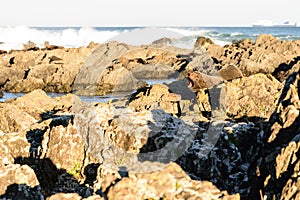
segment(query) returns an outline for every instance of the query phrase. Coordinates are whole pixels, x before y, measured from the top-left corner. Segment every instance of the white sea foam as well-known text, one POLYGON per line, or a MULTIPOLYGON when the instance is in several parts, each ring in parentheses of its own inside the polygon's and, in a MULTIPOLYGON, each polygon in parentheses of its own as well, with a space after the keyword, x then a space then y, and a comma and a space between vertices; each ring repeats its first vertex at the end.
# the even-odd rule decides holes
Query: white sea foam
POLYGON ((150 43, 157 39, 164 37, 168 37, 173 39, 173 45, 184 48, 192 48, 198 36, 203 36, 209 38, 215 43, 222 46, 232 42, 234 40, 239 40, 246 38, 256 39, 259 34, 272 34, 284 40, 288 39, 295 40, 300 38, 299 27, 289 28, 273 28, 263 29, 259 28, 227 27, 172 27, 158 28, 148 27, 144 28, 130 27, 39 27, 15 26, 17 27, 7 26, 3 27, 0 27, 0 50, 23 49, 23 45, 31 41, 40 47, 44 47, 44 42, 47 41, 51 44, 67 47, 72 47, 87 46, 90 42, 103 43, 112 40, 117 40, 131 44, 137 45, 150 43))
POLYGON ((121 42, 122 42, 133 45, 150 44, 154 41, 162 38, 165 37, 174 39, 183 37, 184 35, 181 34, 177 32, 170 30, 166 28, 150 27, 146 27, 148 28, 140 28, 132 30, 133 31, 123 32, 116 36, 109 39, 110 40, 115 40, 121 42))
POLYGON ((92 42, 97 42, 101 43, 106 41, 110 38, 119 34, 121 32, 117 31, 103 30, 99 31, 91 27, 73 28, 48 28, 34 28, 23 26, 17 26, 15 27, 0 27, 0 42, 4 42, 0 45, 0 49, 4 50, 19 49, 23 49, 23 45, 30 41, 34 42, 38 46, 42 47, 45 41, 47 41, 51 44, 68 47, 74 47, 85 46, 92 42))
POLYGON ((230 34, 232 35, 230 36, 239 36, 243 35, 243 34, 239 32, 235 32, 230 34))
POLYGON ((209 30, 194 29, 192 28, 165 28, 171 31, 173 31, 185 36, 201 36, 205 35, 211 31, 209 30))

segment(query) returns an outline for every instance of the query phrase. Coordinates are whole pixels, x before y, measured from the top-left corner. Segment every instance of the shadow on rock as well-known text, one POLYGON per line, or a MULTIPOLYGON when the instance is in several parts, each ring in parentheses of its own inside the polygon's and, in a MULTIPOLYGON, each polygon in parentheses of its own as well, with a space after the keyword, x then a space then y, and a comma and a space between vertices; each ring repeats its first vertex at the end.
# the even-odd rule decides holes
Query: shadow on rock
POLYGON ((258 173, 254 184, 258 186, 257 188, 253 188, 252 194, 257 197, 260 196, 267 199, 300 199, 300 194, 299 189, 292 189, 300 187, 299 178, 300 154, 300 118, 299 114, 300 104, 299 100, 300 92, 299 88, 300 84, 300 78, 299 71, 291 74, 287 79, 276 109, 270 118, 268 126, 265 131, 264 143, 265 145, 262 152, 262 155, 257 167, 258 173))
MULTIPOLYGON (((3 194, 0 198, 8 199, 44 199, 58 193, 77 193, 80 197, 85 198, 93 195, 94 191, 88 186, 92 186, 94 181, 96 180, 98 164, 92 163, 88 164, 85 168, 83 175, 81 173, 80 166, 75 165, 73 169, 70 170, 60 169, 56 166, 50 158, 45 157, 45 152, 47 155, 47 150, 43 149, 44 135, 49 132, 56 127, 67 127, 73 123, 73 115, 56 115, 52 112, 42 113, 42 120, 40 123, 44 120, 50 119, 49 124, 38 126, 39 127, 28 131, 26 135, 26 139, 30 145, 29 152, 30 157, 18 157, 14 158, 14 164, 26 165, 33 169, 35 178, 37 178, 39 185, 32 187, 26 184, 13 184, 8 186, 5 194, 3 194), (75 177, 80 177, 85 175, 86 179, 84 183, 80 183, 75 177)), ((98 194, 102 194, 100 190, 98 194)))
POLYGON ((154 122, 150 121, 148 122, 148 126, 150 130, 147 142, 140 150, 138 156, 138 160, 142 162, 147 161, 158 162, 166 164, 171 162, 175 162, 179 157, 183 155, 185 151, 189 148, 193 141, 198 131, 199 127, 193 124, 188 124, 178 118, 174 117, 162 110, 151 110, 153 117, 154 122))

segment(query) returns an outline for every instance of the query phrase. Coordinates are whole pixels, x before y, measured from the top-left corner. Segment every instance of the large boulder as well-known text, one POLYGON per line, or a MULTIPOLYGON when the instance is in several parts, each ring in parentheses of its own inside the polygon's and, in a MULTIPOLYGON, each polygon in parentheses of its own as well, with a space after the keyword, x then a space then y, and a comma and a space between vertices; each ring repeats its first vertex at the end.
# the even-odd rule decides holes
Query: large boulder
POLYGON ((248 118, 255 117, 259 117, 267 119, 270 117, 274 110, 280 95, 282 84, 271 75, 257 74, 247 77, 242 77, 244 78, 234 80, 231 82, 226 83, 226 105, 227 111, 229 115, 235 118, 239 118, 248 117, 248 118))
POLYGON ((215 43, 209 38, 207 38, 205 37, 201 36, 197 38, 195 43, 194 46, 195 47, 200 47, 213 44, 215 43))
POLYGON ((181 120, 167 113, 160 109, 149 110, 144 110, 137 112, 134 109, 121 107, 117 108, 108 104, 98 104, 94 106, 86 105, 78 106, 75 117, 74 122, 80 134, 82 134, 87 150, 101 163, 103 167, 108 167, 112 169, 119 169, 120 166, 125 166, 129 171, 150 170, 143 167, 143 161, 151 161, 155 162, 151 167, 156 168, 160 168, 163 163, 167 163, 175 160, 184 152, 186 147, 197 131, 197 126, 193 124, 188 124, 181 120), (167 148, 159 148, 165 145, 167 148))
POLYGON ((129 177, 125 177, 115 185, 109 189, 108 194, 108 199, 164 199, 162 198, 171 199, 218 199, 222 196, 223 199, 229 199, 236 200, 240 199, 239 194, 234 194, 230 195, 225 191, 221 191, 217 188, 211 183, 207 181, 201 181, 191 180, 189 176, 175 163, 171 163, 163 169, 159 171, 153 171, 155 172, 141 174, 129 173, 129 177))

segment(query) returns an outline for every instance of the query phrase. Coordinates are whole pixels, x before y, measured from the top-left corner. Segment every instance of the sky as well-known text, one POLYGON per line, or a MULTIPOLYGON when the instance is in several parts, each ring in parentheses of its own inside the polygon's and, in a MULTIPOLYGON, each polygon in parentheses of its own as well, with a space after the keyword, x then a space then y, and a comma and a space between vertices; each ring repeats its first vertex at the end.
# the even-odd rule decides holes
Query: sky
POLYGON ((248 26, 261 20, 270 20, 275 23, 281 23, 285 21, 297 22, 300 26, 300 0, 276 0, 253 0, 249 1, 233 0, 184 0, 180 1, 170 0, 83 0, 52 0, 48 1, 36 0, 9 0, 1 3, 0 19, 0 26, 15 26, 19 25, 34 26, 146 26, 244 26, 248 26))

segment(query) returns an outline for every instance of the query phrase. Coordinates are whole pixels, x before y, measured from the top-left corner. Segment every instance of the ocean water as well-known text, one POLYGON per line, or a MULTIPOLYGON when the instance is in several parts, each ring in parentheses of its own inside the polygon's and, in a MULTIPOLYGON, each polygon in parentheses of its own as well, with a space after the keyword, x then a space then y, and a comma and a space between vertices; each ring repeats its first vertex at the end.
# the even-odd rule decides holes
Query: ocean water
POLYGON ((0 27, 0 50, 22 49, 24 44, 31 41, 42 47, 45 41, 47 41, 51 44, 67 47, 73 47, 86 46, 91 42, 103 43, 112 40, 120 40, 124 42, 131 43, 135 45, 140 44, 148 44, 157 39, 164 37, 172 38, 175 46, 186 48, 192 48, 197 37, 202 36, 210 38, 217 44, 223 46, 235 40, 240 40, 246 38, 256 39, 259 34, 271 34, 283 40, 295 40, 300 39, 300 27, 217 27, 29 27, 25 26, 7 27, 0 27), (125 40, 124 38, 129 38, 131 34, 131 40, 125 40))
MULTIPOLYGON (((109 94, 102 96, 79 96, 83 102, 107 102, 111 100, 114 100, 122 98, 127 96, 137 91, 135 90, 131 90, 133 91, 127 91, 109 94)), ((27 93, 17 93, 5 92, 4 90, 3 95, 3 96, 4 97, 0 98, 0 102, 3 102, 7 100, 24 96, 27 93)), ((162 79, 158 80, 154 79, 150 79, 144 80, 148 85, 170 83, 173 81, 177 80, 173 78, 169 78, 171 79, 162 79)), ((63 93, 53 93, 47 92, 46 94, 52 98, 56 97, 60 97, 67 94, 63 93)))

